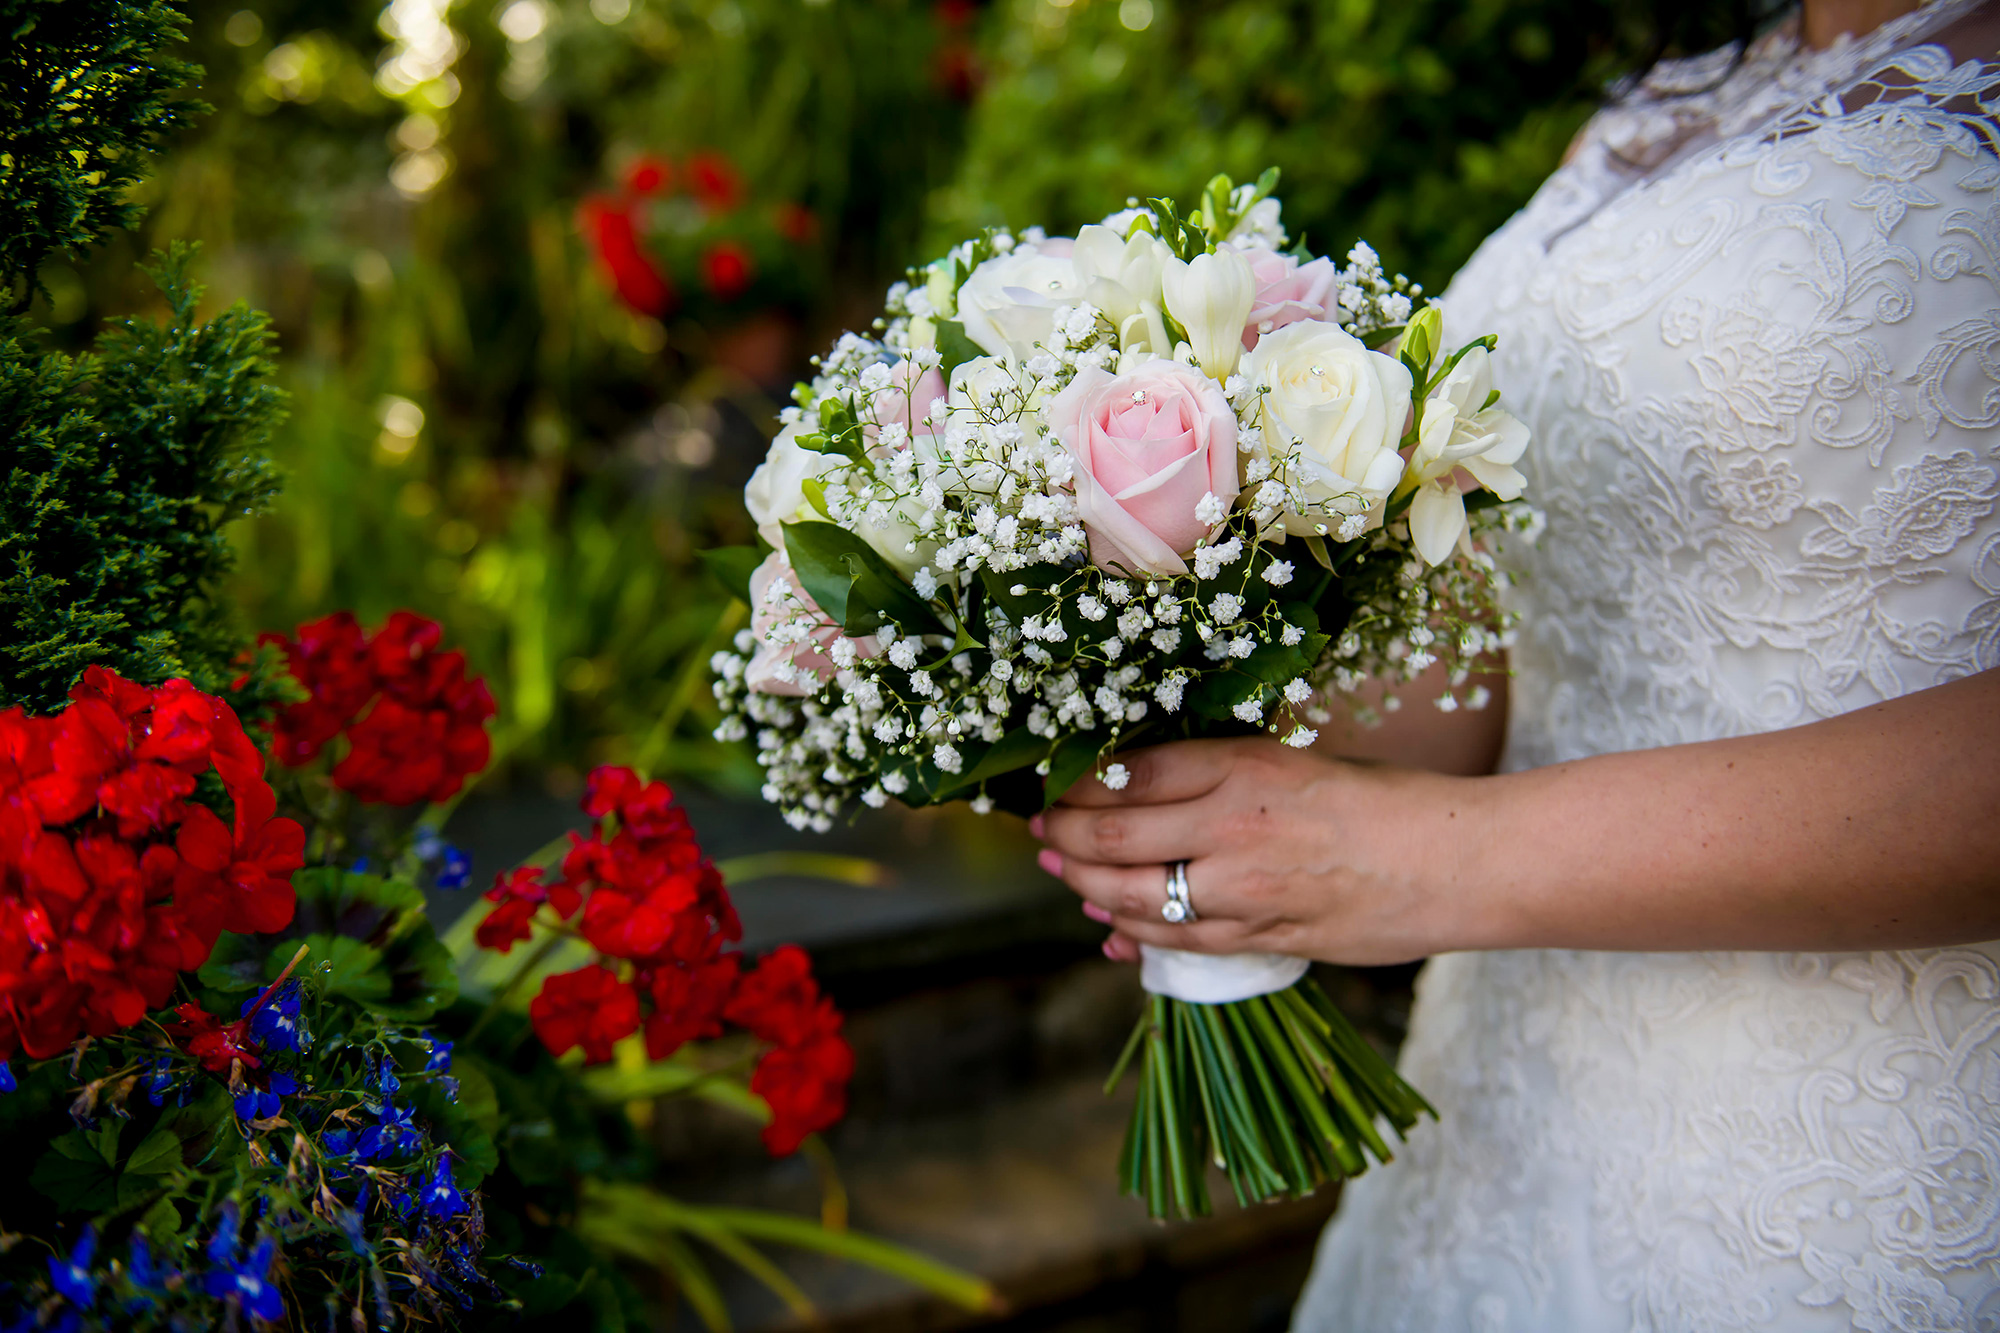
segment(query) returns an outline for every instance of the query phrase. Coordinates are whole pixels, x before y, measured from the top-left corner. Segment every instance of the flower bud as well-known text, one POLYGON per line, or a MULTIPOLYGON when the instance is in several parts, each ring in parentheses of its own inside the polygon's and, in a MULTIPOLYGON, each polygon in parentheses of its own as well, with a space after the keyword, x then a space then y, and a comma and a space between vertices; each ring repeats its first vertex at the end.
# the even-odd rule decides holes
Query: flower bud
POLYGON ((1219 381, 1234 372, 1242 350, 1241 335, 1255 297, 1256 283, 1249 261, 1231 249, 1196 257, 1191 262, 1172 261, 1162 276, 1167 308, 1182 326, 1199 365, 1208 376, 1219 381))
POLYGON ((1427 371, 1435 357, 1441 341, 1442 316, 1436 305, 1427 305, 1412 318, 1400 342, 1400 355, 1417 372, 1427 371))

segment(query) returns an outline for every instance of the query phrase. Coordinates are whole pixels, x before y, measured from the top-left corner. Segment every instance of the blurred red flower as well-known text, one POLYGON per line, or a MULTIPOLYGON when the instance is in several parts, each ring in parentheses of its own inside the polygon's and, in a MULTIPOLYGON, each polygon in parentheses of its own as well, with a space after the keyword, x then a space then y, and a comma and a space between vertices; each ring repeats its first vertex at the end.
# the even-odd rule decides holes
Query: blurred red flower
POLYGON ((627 170, 625 184, 627 191, 642 198, 663 192, 671 185, 673 174, 672 164, 666 159, 650 154, 645 154, 636 159, 627 170))
POLYGON ((638 995, 608 968, 592 964, 572 972, 550 976, 530 1006, 530 1019, 538 1035, 552 1053, 558 1055, 581 1044, 589 1064, 609 1061, 615 1043, 638 1029, 640 1020, 638 995))
POLYGON ((754 276, 754 266, 748 251, 735 241, 725 239, 710 246, 703 259, 703 271, 706 284, 717 299, 725 302, 735 300, 748 290, 754 276))
POLYGON ((720 153, 706 152, 695 155, 688 160, 687 169, 690 188, 699 202, 712 213, 725 213, 733 210, 742 200, 745 189, 743 181, 733 164, 720 153))
POLYGON ((674 305, 674 293, 666 278, 654 264, 639 243, 633 217, 627 205, 601 197, 586 199, 580 211, 580 222, 585 235, 619 298, 634 310, 653 317, 664 316, 674 305))

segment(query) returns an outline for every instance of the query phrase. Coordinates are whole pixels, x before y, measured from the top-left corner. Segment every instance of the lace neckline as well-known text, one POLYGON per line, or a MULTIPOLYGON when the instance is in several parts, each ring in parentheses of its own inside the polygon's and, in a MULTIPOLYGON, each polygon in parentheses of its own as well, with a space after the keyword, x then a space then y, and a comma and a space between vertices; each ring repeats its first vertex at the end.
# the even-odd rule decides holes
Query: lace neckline
POLYGON ((1861 38, 1846 33, 1824 50, 1802 45, 1797 11, 1753 40, 1738 62, 1736 44, 1694 57, 1660 63, 1632 92, 1600 113, 1593 128, 1593 141, 1618 176, 1649 178, 1712 143, 1755 131, 1790 108, 1830 94, 1977 7, 1983 0, 1929 0, 1920 8, 1881 25, 1861 38))

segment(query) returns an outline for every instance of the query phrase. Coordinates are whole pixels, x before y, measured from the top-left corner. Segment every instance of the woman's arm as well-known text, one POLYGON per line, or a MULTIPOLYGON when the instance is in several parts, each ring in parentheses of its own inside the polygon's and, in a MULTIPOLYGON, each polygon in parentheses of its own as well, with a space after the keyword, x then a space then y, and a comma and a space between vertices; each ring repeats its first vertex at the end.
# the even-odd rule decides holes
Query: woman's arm
POLYGON ((1769 949, 1832 950, 1916 947, 2000 938, 2000 670, 1821 722, 1760 736, 1593 758, 1512 775, 1467 777, 1350 764, 1260 741, 1187 742, 1125 757, 1133 780, 1116 794, 1089 780, 1037 824, 1049 864, 1128 940, 1213 952, 1268 950, 1356 964, 1389 963, 1452 950, 1551 947, 1627 950, 1769 949), (1175 927, 1160 919, 1165 862, 1185 859, 1199 922, 1175 927))
POLYGON ((1440 662, 1413 680, 1387 685, 1372 682, 1362 692, 1362 702, 1376 710, 1382 721, 1370 727, 1357 723, 1346 702, 1336 702, 1336 718, 1321 728, 1315 752, 1332 757, 1385 763, 1462 776, 1481 776, 1493 772, 1504 742, 1508 700, 1508 677, 1503 668, 1476 671, 1453 695, 1463 701, 1473 687, 1484 687, 1489 697, 1484 708, 1460 707, 1448 713, 1435 706, 1449 687, 1449 668, 1440 662))

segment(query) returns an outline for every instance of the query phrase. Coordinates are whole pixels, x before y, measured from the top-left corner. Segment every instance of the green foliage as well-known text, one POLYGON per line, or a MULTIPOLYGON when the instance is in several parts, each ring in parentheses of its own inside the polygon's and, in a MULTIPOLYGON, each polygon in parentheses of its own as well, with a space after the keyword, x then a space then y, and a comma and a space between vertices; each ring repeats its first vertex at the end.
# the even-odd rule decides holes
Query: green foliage
POLYGON ((936 196, 928 235, 934 250, 992 223, 1041 224, 1063 233, 1142 196, 1194 197, 1218 171, 1243 177, 1271 162, 1282 168, 1286 224, 1337 256, 1358 235, 1374 244, 1392 267, 1438 289, 1484 236, 1513 213, 1553 167, 1630 43, 1615 39, 1622 9, 1606 0, 1308 0, 1298 5, 1259 0, 999 0, 984 44, 993 74, 975 113, 959 175, 936 196))
POLYGON ((110 228, 130 226, 138 210, 126 195, 163 139, 201 108, 176 96, 200 71, 164 52, 182 37, 186 21, 168 0, 0 0, 0 188, 0 307, 10 314, 23 312, 38 290, 41 264, 54 252, 76 254, 97 243, 110 228))
POLYGON ((94 352, 78 358, 37 349, 34 335, 16 319, 0 325, 0 578, 0 704, 52 712, 85 666, 99 662, 145 684, 184 674, 205 690, 222 691, 239 671, 244 639, 221 590, 235 557, 224 528, 237 517, 266 509, 280 483, 262 448, 283 412, 283 396, 270 382, 270 330, 265 317, 240 304, 205 322, 195 317, 201 290, 186 275, 192 251, 178 245, 151 270, 169 306, 170 321, 122 320, 99 337, 94 352))

